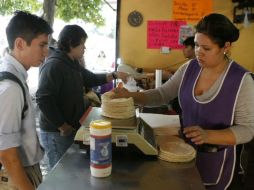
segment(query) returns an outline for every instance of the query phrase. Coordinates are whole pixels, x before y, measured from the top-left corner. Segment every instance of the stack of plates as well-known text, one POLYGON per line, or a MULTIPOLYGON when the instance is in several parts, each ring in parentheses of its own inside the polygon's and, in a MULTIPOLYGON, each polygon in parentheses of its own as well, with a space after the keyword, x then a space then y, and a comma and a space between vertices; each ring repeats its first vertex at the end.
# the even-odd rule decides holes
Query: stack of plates
POLYGON ((163 160, 170 162, 188 162, 194 159, 196 155, 196 152, 194 148, 188 144, 182 141, 173 141, 171 142, 165 142, 161 144, 160 145, 159 157, 162 161, 163 160))

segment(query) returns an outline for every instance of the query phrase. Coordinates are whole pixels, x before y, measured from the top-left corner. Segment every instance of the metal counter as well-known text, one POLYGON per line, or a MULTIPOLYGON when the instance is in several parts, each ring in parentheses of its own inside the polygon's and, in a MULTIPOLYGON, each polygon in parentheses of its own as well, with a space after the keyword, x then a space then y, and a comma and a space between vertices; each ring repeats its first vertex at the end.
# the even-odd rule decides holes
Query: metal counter
POLYGON ((46 177, 42 184, 38 188, 38 190, 113 190, 190 190, 205 190, 198 172, 195 166, 194 161, 189 163, 171 163, 159 160, 155 157, 149 157, 139 154, 132 153, 125 151, 117 153, 113 151, 112 162, 112 173, 109 177, 103 178, 95 178, 90 175, 89 156, 84 150, 79 149, 79 145, 73 144, 68 150, 60 161, 56 166, 46 177))

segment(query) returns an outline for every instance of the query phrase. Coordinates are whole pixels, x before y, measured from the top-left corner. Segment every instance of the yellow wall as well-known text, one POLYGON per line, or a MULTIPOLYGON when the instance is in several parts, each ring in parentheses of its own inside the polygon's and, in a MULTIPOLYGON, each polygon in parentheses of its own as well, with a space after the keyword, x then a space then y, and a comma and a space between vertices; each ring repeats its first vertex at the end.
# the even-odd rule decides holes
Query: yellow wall
MULTIPOLYGON (((119 53, 119 57, 127 64, 137 67, 145 68, 147 70, 168 68, 175 70, 180 64, 186 62, 181 52, 183 51, 174 49, 168 54, 161 54, 159 49, 147 49, 147 20, 171 20, 172 6, 172 0, 121 0, 120 18, 119 53), (135 10, 141 12, 143 16, 143 23, 137 27, 133 27, 129 25, 127 20, 128 14, 135 10)), ((231 52, 231 57, 246 68, 254 72, 254 48, 253 44, 254 40, 254 22, 249 27, 245 28, 240 24, 236 25, 240 30, 240 37, 238 41, 234 43, 231 52)), ((232 0, 213 0, 213 12, 222 13, 232 20, 233 14, 233 5, 232 0)))

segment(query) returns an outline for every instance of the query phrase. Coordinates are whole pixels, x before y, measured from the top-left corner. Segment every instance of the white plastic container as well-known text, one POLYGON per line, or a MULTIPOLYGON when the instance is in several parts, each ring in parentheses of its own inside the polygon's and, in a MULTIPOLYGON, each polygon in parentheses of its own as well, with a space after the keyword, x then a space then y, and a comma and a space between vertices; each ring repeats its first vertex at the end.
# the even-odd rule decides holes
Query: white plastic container
POLYGON ((112 146, 111 137, 112 127, 111 122, 103 120, 95 120, 90 123, 90 165, 91 175, 95 177, 106 177, 110 175, 111 174, 112 166, 112 146))

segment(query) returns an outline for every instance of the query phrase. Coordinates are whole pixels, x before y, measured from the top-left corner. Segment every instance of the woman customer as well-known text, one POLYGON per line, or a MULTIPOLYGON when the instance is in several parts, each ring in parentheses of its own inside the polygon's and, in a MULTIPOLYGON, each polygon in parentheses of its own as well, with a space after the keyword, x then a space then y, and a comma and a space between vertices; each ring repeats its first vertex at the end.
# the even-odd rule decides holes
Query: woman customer
POLYGON ((135 102, 142 105, 158 105, 167 103, 178 95, 180 104, 182 109, 182 115, 183 121, 182 125, 183 133, 189 143, 197 149, 197 153, 196 164, 203 182, 207 189, 220 190, 232 188, 232 183, 237 177, 234 173, 238 167, 236 151, 236 145, 248 142, 253 138, 254 130, 254 83, 249 72, 230 58, 228 54, 232 44, 239 38, 239 31, 228 18, 220 14, 213 13, 206 16, 199 21, 196 27, 195 42, 195 49, 196 59, 191 60, 180 67, 176 73, 165 83, 159 88, 145 91, 139 93, 129 92, 125 89, 115 89, 116 94, 115 97, 133 97, 135 102))

